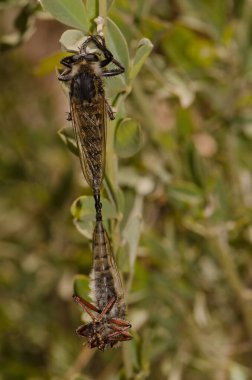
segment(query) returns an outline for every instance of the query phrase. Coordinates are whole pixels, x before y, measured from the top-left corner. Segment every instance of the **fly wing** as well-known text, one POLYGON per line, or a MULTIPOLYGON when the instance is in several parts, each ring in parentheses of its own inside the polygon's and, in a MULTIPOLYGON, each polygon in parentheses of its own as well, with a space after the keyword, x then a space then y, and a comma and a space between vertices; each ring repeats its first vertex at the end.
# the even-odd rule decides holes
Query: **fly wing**
POLYGON ((108 261, 111 267, 112 274, 114 281, 116 291, 117 295, 118 298, 122 298, 124 294, 121 276, 119 272, 118 267, 116 263, 112 248, 106 231, 104 228, 105 240, 108 253, 108 261))
POLYGON ((108 252, 108 260, 111 267, 112 276, 113 276, 117 299, 115 304, 113 308, 110 313, 111 317, 119 318, 124 319, 124 318, 126 314, 126 307, 123 288, 122 279, 118 269, 110 242, 107 234, 105 229, 104 228, 105 238, 106 244, 108 252))
POLYGON ((85 178, 87 182, 94 192, 99 192, 104 175, 106 142, 106 103, 101 81, 100 78, 96 77, 96 81, 93 80, 95 90, 93 90, 94 97, 80 91, 83 89, 87 92, 87 82, 84 76, 75 81, 73 79, 72 89, 70 99, 71 114, 73 122, 74 132, 78 147, 82 170, 85 178))

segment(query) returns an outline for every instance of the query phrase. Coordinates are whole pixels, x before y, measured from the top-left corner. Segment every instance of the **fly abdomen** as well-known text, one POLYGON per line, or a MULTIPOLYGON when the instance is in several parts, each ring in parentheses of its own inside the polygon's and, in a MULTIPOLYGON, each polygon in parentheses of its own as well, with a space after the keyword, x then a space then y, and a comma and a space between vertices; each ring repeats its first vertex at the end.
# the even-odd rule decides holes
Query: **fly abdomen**
POLYGON ((92 297, 94 301, 98 306, 99 309, 102 310, 112 298, 116 297, 117 295, 114 276, 113 269, 111 265, 113 259, 112 256, 113 255, 109 241, 105 230, 103 226, 102 221, 98 220, 96 223, 94 232, 93 237, 93 266, 91 276, 91 283, 92 297))

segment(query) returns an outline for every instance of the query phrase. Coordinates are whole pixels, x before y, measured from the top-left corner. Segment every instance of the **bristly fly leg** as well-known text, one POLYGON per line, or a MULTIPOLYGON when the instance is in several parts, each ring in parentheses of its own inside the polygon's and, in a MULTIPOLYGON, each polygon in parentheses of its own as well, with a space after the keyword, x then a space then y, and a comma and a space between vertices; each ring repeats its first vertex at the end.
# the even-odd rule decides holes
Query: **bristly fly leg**
POLYGON ((63 58, 60 62, 61 64, 67 68, 63 73, 58 76, 58 79, 61 81, 71 81, 73 77, 71 74, 73 64, 77 62, 82 59, 82 57, 79 53, 78 55, 68 56, 63 58))
POLYGON ((86 40, 82 46, 82 48, 86 54, 86 48, 90 41, 94 42, 98 49, 100 49, 103 53, 105 57, 105 59, 100 62, 100 67, 103 68, 109 64, 110 63, 114 63, 118 68, 119 69, 105 70, 102 72, 102 76, 107 77, 114 76, 122 74, 125 70, 123 66, 114 58, 112 53, 108 50, 105 44, 104 38, 102 36, 96 35, 98 36, 91 36, 86 40))
MULTIPOLYGON (((92 320, 97 322, 101 321, 104 316, 111 311, 116 301, 116 297, 113 297, 107 304, 101 312, 95 305, 94 305, 90 303, 81 297, 79 296, 73 295, 73 297, 74 301, 78 303, 89 315, 92 319, 92 320), (99 314, 98 318, 97 316, 96 318, 91 311, 89 310, 91 310, 99 314)), ((132 326, 128 324, 127 325, 128 328, 132 326)), ((121 324, 125 326, 126 323, 125 321, 125 324, 121 324)), ((125 328, 124 326, 123 329, 125 328)))
POLYGON ((107 304, 104 308, 101 313, 97 319, 98 322, 102 320, 102 319, 106 314, 110 312, 113 307, 115 303, 117 298, 115 297, 113 297, 107 304))
POLYGON ((73 297, 74 301, 78 303, 87 313, 91 317, 93 321, 97 321, 95 320, 97 319, 90 310, 97 312, 95 313, 100 313, 99 309, 94 305, 90 303, 81 297, 79 296, 73 295, 73 297))
POLYGON ((110 322, 118 326, 122 326, 121 329, 122 327, 128 329, 126 328, 130 328, 132 327, 130 323, 122 319, 118 318, 113 318, 109 321, 112 321, 110 322))
POLYGON ((68 121, 72 121, 72 116, 71 112, 67 112, 67 116, 66 120, 68 121))
POLYGON ((113 56, 111 52, 106 48, 105 42, 103 37, 98 35, 91 35, 83 44, 81 48, 81 51, 85 51, 84 52, 86 55, 87 53, 86 49, 89 43, 92 42, 95 44, 98 49, 102 51, 105 57, 105 59, 100 62, 100 67, 102 68, 109 64, 113 60, 113 56))
POLYGON ((73 77, 71 73, 71 69, 66 69, 63 73, 58 76, 58 80, 63 81, 71 81, 73 77))
POLYGON ((112 108, 109 104, 107 100, 105 100, 106 104, 106 108, 108 116, 109 116, 110 120, 114 120, 115 119, 115 115, 113 114, 115 114, 112 108))
POLYGON ((123 74, 125 70, 124 68, 117 60, 113 58, 111 61, 113 63, 118 67, 117 69, 105 70, 102 72, 102 76, 105 77, 110 77, 122 74, 122 72, 123 74))
POLYGON ((132 335, 127 331, 126 330, 131 327, 119 328, 115 328, 115 326, 110 326, 111 328, 114 332, 108 335, 108 338, 111 340, 119 340, 117 341, 124 340, 130 340, 132 339, 132 335), (118 338, 123 338, 119 336, 121 335, 125 338, 124 339, 120 339, 118 338), (116 339, 113 339, 114 338, 116 339))

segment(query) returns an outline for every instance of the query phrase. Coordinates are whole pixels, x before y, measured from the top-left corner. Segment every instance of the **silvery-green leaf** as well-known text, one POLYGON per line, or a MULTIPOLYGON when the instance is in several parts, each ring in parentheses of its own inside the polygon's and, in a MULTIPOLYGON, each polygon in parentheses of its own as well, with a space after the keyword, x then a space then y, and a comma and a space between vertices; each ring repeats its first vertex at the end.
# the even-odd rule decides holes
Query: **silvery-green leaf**
POLYGON ((128 118, 126 118, 119 123, 116 129, 115 136, 115 150, 119 157, 123 158, 127 158, 132 156, 136 154, 140 150, 142 143, 142 136, 140 124, 136 120, 128 118))
POLYGON ((75 52, 79 52, 79 48, 85 40, 87 38, 84 33, 79 30, 71 29, 67 30, 62 34, 62 35, 59 41, 61 46, 64 50, 75 52))
POLYGON ((86 9, 82 0, 73 0, 75 1, 69 0, 41 0, 42 5, 46 11, 47 11, 57 20, 63 23, 72 27, 88 32, 90 28, 90 23, 88 19, 86 9))
POLYGON ((138 74, 142 67, 144 63, 153 49, 153 45, 149 39, 145 38, 141 40, 140 39, 138 46, 133 62, 132 68, 130 70, 130 80, 133 81, 138 74))

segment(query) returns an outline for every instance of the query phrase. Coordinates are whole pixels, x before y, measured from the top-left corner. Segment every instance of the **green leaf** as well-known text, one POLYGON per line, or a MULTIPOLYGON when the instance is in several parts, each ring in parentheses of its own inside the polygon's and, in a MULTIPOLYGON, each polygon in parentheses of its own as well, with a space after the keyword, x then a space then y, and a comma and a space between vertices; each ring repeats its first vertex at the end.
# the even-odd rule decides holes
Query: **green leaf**
POLYGON ((169 186, 168 191, 169 196, 178 202, 194 206, 201 204, 203 200, 203 197, 201 189, 194 184, 188 182, 184 182, 173 186, 169 186))
POLYGON ((216 51, 213 42, 206 38, 201 37, 192 31, 183 26, 179 25, 174 25, 168 33, 166 33, 162 39, 161 44, 164 54, 166 54, 168 59, 172 61, 178 68, 195 71, 199 75, 199 70, 212 66, 216 58, 216 51))
POLYGON ((180 140, 181 141, 190 138, 194 130, 193 119, 192 120, 191 110, 187 109, 181 109, 181 108, 177 110, 176 117, 176 129, 177 129, 180 140))
POLYGON ((139 123, 134 119, 126 118, 118 124, 115 134, 115 150, 119 157, 123 158, 127 158, 132 156, 136 154, 140 150, 142 143, 142 138, 141 127, 139 123))
POLYGON ((62 35, 59 41, 61 46, 64 50, 75 52, 78 52, 80 47, 86 38, 84 33, 78 30, 74 29, 68 29, 70 30, 66 30, 62 35))
POLYGON ((115 1, 116 0, 107 0, 107 11, 109 11, 112 7, 115 1))
POLYGON ((72 126, 68 126, 61 128, 58 132, 58 133, 60 137, 64 142, 67 146, 71 152, 78 156, 78 150, 74 136, 73 130, 72 126))
POLYGON ((113 53, 114 57, 120 61, 123 65, 126 71, 128 70, 129 66, 129 53, 127 43, 122 33, 116 24, 109 18, 107 18, 107 25, 108 33, 106 43, 109 49, 113 53))
POLYGON ((195 91, 193 87, 191 82, 185 76, 184 78, 180 72, 180 74, 176 73, 176 71, 169 69, 164 72, 164 80, 165 88, 167 89, 167 93, 169 93, 173 94, 179 98, 182 107, 185 108, 189 107, 193 102, 195 97, 195 91))
POLYGON ((87 298, 90 291, 89 283, 90 281, 89 277, 85 275, 79 274, 80 275, 76 275, 74 279, 74 287, 73 285, 75 295, 78 295, 86 299, 87 298))
POLYGON ((73 222, 76 228, 83 236, 89 240, 92 240, 93 235, 93 231, 94 227, 93 226, 93 222, 89 221, 85 221, 74 219, 74 221, 73 222))
MULTIPOLYGON (((81 196, 75 200, 71 207, 71 212, 75 219, 78 221, 90 222, 95 220, 95 216, 94 199, 92 196, 81 196)), ((116 218, 117 215, 115 207, 106 199, 102 197, 101 199, 102 205, 102 212, 103 218, 104 220, 109 219, 116 218)))
POLYGON ((54 18, 62 23, 81 30, 88 32, 90 28, 90 22, 87 16, 87 12, 83 3, 82 0, 73 0, 75 1, 69 0, 41 0, 42 5, 46 11, 48 11, 54 18))
POLYGON ((123 237, 128 246, 129 250, 129 261, 131 270, 133 270, 137 253, 138 246, 140 237, 142 220, 143 200, 143 196, 139 195, 137 195, 135 199, 134 205, 127 221, 125 228, 123 232, 123 237))
POLYGON ((127 43, 119 28, 117 26, 112 20, 108 18, 107 21, 107 26, 108 32, 106 42, 108 48, 112 53, 115 59, 121 63, 125 69, 125 73, 124 74, 113 77, 113 79, 109 78, 106 81, 107 97, 112 98, 120 92, 125 91, 127 86, 126 82, 126 78, 128 73, 129 63, 129 55, 127 43))
POLYGON ((129 166, 130 167, 122 167, 118 173, 120 186, 133 188, 138 194, 145 195, 149 194, 153 191, 155 187, 155 183, 153 179, 150 177, 138 175, 140 174, 134 168, 129 166))
POLYGON ((58 52, 54 54, 47 57, 43 59, 35 69, 35 74, 39 76, 43 76, 48 74, 55 70, 55 67, 59 64, 60 60, 66 56, 66 53, 64 52, 58 52))
POLYGON ((150 54, 153 48, 153 45, 149 39, 143 38, 145 39, 140 40, 138 46, 133 62, 133 64, 129 74, 130 80, 133 81, 136 77, 141 69, 146 60, 150 54))

